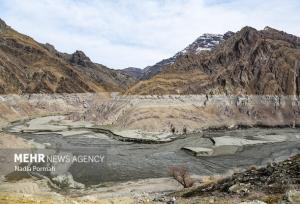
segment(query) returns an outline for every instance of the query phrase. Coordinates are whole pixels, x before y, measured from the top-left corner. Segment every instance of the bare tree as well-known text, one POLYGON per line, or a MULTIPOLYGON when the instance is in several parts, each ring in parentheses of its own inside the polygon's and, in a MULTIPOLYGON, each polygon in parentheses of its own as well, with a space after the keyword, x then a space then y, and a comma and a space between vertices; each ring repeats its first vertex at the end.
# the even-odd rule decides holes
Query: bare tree
POLYGON ((177 181, 185 188, 188 188, 193 186, 195 182, 190 176, 190 175, 186 167, 182 166, 170 166, 168 170, 170 176, 171 176, 177 181))

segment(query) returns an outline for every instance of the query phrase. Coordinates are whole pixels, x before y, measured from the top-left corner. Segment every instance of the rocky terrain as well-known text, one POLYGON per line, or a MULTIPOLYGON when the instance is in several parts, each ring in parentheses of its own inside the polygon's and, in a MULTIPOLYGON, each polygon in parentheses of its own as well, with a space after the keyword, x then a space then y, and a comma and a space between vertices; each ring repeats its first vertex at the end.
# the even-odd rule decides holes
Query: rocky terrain
POLYGON ((209 51, 213 49, 219 45, 222 42, 226 40, 235 33, 229 31, 223 35, 219 34, 204 34, 199 37, 192 43, 182 50, 177 53, 172 57, 161 61, 152 66, 149 66, 142 70, 143 72, 142 76, 139 78, 143 80, 148 79, 149 79, 163 71, 173 64, 180 58, 188 54, 196 54, 196 55, 202 52, 203 51, 209 51))
POLYGON ((72 93, 95 92, 118 92, 130 95, 205 94, 219 94, 236 95, 240 94, 253 95, 299 95, 300 91, 300 62, 300 42, 298 37, 268 27, 260 31, 247 26, 237 33, 228 32, 223 35, 205 34, 201 36, 184 49, 172 57, 161 61, 144 69, 130 68, 119 70, 110 69, 100 64, 94 63, 81 51, 76 51, 72 54, 58 52, 53 45, 38 43, 31 38, 15 31, 1 20, 0 27, 0 94, 20 93, 72 93))
POLYGON ((0 94, 5 94, 14 93, 18 94, 25 93, 71 93, 94 92, 123 92, 135 79, 119 71, 110 69, 102 65, 93 63, 83 52, 77 51, 71 55, 59 52, 55 50, 54 46, 48 44, 44 45, 37 42, 31 38, 17 32, 7 25, 1 19, 0 26, 0 94))
POLYGON ((161 72, 148 80, 139 82, 128 90, 126 94, 142 94, 146 95, 153 94, 232 94, 263 95, 299 95, 300 85, 300 78, 299 74, 300 66, 299 62, 300 58, 300 42, 298 37, 267 27, 263 30, 259 31, 250 27, 246 27, 230 37, 214 49, 208 52, 194 53, 188 53, 181 56, 173 63, 164 68, 161 72))
POLYGON ((150 79, 152 77, 158 74, 168 67, 170 65, 171 65, 176 62, 177 59, 185 55, 190 54, 198 54, 202 52, 203 51, 209 51, 213 49, 219 45, 222 42, 226 40, 233 35, 234 35, 234 33, 229 31, 223 35, 219 34, 204 34, 200 36, 192 43, 182 50, 178 52, 173 56, 169 58, 165 59, 162 60, 154 65, 150 66, 147 66, 147 67, 143 69, 132 67, 127 68, 120 70, 120 71, 129 75, 137 79, 142 80, 150 79))
POLYGON ((295 204, 300 202, 300 192, 296 192, 299 190, 300 184, 299 180, 300 176, 300 154, 282 162, 269 164, 265 167, 258 168, 254 167, 250 167, 248 170, 238 173, 234 173, 232 176, 220 179, 216 181, 203 185, 196 188, 187 192, 183 193, 182 197, 207 196, 214 196, 218 197, 239 195, 237 196, 246 198, 250 196, 255 197, 254 195, 270 195, 269 199, 267 203, 280 203, 280 201, 286 200, 286 202, 295 204))
MULTIPOLYGON (((115 146, 117 156, 134 159, 146 153, 146 158, 139 159, 154 166, 157 157, 166 158, 169 162, 176 152, 176 161, 182 154, 190 160, 200 160, 193 155, 185 155, 184 150, 201 151, 208 146, 215 151, 220 146, 230 146, 235 142, 237 146, 251 146, 253 152, 257 152, 254 146, 265 145, 271 150, 285 148, 284 143, 292 144, 293 148, 286 152, 284 156, 294 153, 294 148, 298 151, 298 140, 297 129, 292 129, 300 126, 300 42, 298 37, 267 27, 261 31, 247 27, 236 33, 229 32, 223 35, 205 34, 171 58, 162 61, 143 70, 131 67, 123 70, 114 70, 93 62, 81 51, 76 51, 72 54, 62 53, 49 44, 41 44, 9 27, 0 18, 0 148, 37 148, 38 142, 14 136, 13 133, 50 139, 51 142, 42 143, 43 148, 64 139, 85 145, 96 139, 119 143, 132 143, 133 147, 115 146), (205 131, 208 135, 211 130, 246 128, 253 127, 290 127, 285 135, 278 132, 270 132, 268 139, 259 134, 242 138, 219 136, 213 144, 203 136, 205 131), (166 151, 168 143, 175 141, 181 144, 172 146, 169 150, 160 154, 158 147, 152 148, 146 145, 161 145, 166 151), (6 131, 8 125, 18 124, 10 132, 6 131), (140 153, 126 155, 126 148, 140 153), (149 150, 158 151, 150 155, 149 150), (43 132, 50 135, 38 134, 43 132), (290 133, 293 137, 288 139, 290 133)), ((178 183, 171 179, 137 181, 109 186, 75 190, 67 196, 56 193, 49 185, 49 180, 28 176, 23 180, 9 182, 0 176, 0 203, 120 203, 164 203, 170 200, 172 196, 179 197, 177 203, 238 203, 255 199, 269 203, 284 202, 297 203, 299 184, 299 155, 289 160, 259 168, 253 167, 246 171, 234 174, 230 177, 204 182, 192 189, 177 194, 161 196, 161 192, 178 190, 178 183), (159 195, 149 195, 142 192, 158 192, 159 195), (108 195, 116 198, 105 199, 108 195)), ((220 154, 225 160, 239 151, 236 150, 227 155, 220 154)), ((239 152, 243 160, 251 159, 239 152)), ((207 168, 217 168, 210 163, 207 168)), ((164 161, 159 167, 168 163, 164 161)))

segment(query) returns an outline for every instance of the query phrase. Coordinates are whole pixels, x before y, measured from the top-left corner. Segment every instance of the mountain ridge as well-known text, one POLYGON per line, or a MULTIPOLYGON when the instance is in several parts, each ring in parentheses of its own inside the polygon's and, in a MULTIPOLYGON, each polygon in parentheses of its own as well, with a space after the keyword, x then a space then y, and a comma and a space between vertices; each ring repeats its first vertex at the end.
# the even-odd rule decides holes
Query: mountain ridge
POLYGON ((154 76, 160 72, 163 71, 166 66, 173 64, 177 59, 178 58, 184 55, 192 53, 198 54, 202 51, 210 51, 210 50, 215 48, 218 44, 227 39, 234 34, 233 32, 229 31, 224 34, 216 34, 206 33, 201 35, 194 41, 182 50, 178 52, 173 56, 169 58, 165 59, 162 60, 155 64, 151 66, 146 67, 143 71, 144 73, 142 77, 141 78, 142 80, 146 80, 154 76))
POLYGON ((199 54, 190 53, 186 55, 179 57, 174 64, 170 65, 157 75, 147 80, 139 82, 127 90, 127 94, 222 94, 281 95, 299 95, 300 85, 299 71, 300 61, 299 37, 274 29, 269 28, 259 31, 253 28, 246 26, 234 35, 227 39, 214 49, 209 52, 203 52, 199 54))
POLYGON ((129 87, 130 84, 135 82, 135 79, 116 70, 110 69, 102 65, 94 63, 82 52, 78 51, 72 54, 61 53, 57 51, 53 45, 47 44, 44 45, 25 35, 19 33, 10 27, 1 19, 0 26, 0 94, 20 93, 71 93, 94 92, 122 92, 129 87))
POLYGON ((300 95, 300 38, 282 31, 270 27, 260 30, 247 26, 235 33, 229 31, 224 34, 203 34, 184 49, 178 52, 174 56, 142 69, 131 67, 121 70, 112 69, 100 64, 92 62, 88 56, 82 51, 78 50, 71 54, 58 52, 53 45, 39 43, 30 37, 17 32, 0 19, 0 94, 18 93, 71 93, 94 92, 120 92, 128 95, 169 94, 222 94, 275 95, 300 95))

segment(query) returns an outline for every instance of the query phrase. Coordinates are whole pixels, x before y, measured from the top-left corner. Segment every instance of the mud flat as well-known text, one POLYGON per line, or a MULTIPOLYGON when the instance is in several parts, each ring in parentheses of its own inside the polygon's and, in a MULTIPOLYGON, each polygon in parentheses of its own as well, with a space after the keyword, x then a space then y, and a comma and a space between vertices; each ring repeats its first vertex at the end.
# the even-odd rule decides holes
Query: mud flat
POLYGON ((75 181, 88 185, 95 185, 104 182, 115 182, 141 179, 167 177, 168 175, 167 171, 170 166, 179 165, 187 166, 192 174, 201 175, 208 175, 221 174, 229 169, 242 168, 252 165, 263 165, 271 161, 283 159, 299 152, 300 132, 297 128, 272 128, 267 129, 261 128, 256 128, 212 131, 204 131, 200 133, 188 134, 183 137, 179 137, 167 142, 155 141, 148 144, 145 139, 138 142, 129 137, 124 140, 110 130, 100 129, 96 128, 90 123, 85 122, 82 124, 78 122, 73 123, 65 118, 67 116, 53 116, 49 117, 37 118, 30 121, 24 121, 16 124, 4 130, 9 131, 25 140, 44 145, 45 149, 58 151, 64 154, 74 154, 80 150, 95 152, 100 151, 106 155, 106 160, 105 165, 101 166, 86 165, 80 166, 74 164, 64 167, 60 167, 66 172, 70 172, 75 181), (213 150, 213 154, 209 157, 201 158, 193 156, 182 150, 189 148, 196 152, 204 148, 213 150), (214 146, 209 138, 213 138, 216 141, 214 146), (49 127, 54 128, 49 130, 49 127))
MULTIPOLYGON (((240 151, 247 146, 259 144, 274 143, 279 142, 283 142, 287 141, 291 139, 284 136, 270 137, 269 137, 265 139, 263 137, 259 136, 253 136, 250 141, 250 139, 240 138, 228 136, 224 136, 220 137, 210 138, 214 143, 214 144, 211 148, 194 146, 184 147, 182 149, 195 156, 212 156, 227 155, 231 155, 235 154, 240 151)), ((295 140, 300 139, 298 134, 293 137, 295 140)))
POLYGON ((149 144, 164 143, 172 141, 183 136, 164 132, 145 132, 137 130, 122 130, 109 128, 105 129, 105 127, 97 126, 90 122, 82 121, 78 121, 66 120, 67 116, 46 116, 42 117, 29 120, 25 120, 16 125, 9 128, 8 132, 15 133, 25 133, 46 134, 51 132, 65 136, 71 136, 90 133, 96 133, 104 135, 113 139, 125 142, 131 142, 149 144))
MULTIPOLYGON (((132 190, 137 189, 138 194, 142 192, 150 192, 157 188, 160 192, 175 189, 173 184, 163 186, 167 181, 161 179, 168 176, 168 167, 173 166, 186 166, 191 174, 199 176, 212 176, 225 173, 229 170, 246 168, 252 165, 260 166, 275 161, 280 161, 299 153, 300 141, 300 131, 297 127, 300 123, 300 108, 299 97, 289 96, 284 97, 270 96, 255 97, 251 96, 130 96, 103 97, 99 95, 87 94, 59 95, 5 96, 0 99, 0 123, 4 124, 14 120, 23 119, 3 129, 5 135, 12 135, 27 148, 42 149, 56 152, 60 154, 76 154, 79 150, 104 152, 106 156, 105 164, 101 166, 95 166, 91 164, 80 165, 72 164, 59 166, 63 173, 70 173, 75 182, 83 183, 89 190, 88 194, 78 191, 88 202, 118 194, 123 197, 129 193, 125 186, 132 182, 132 190), (195 153, 213 149, 211 156, 207 157, 195 157, 182 149, 184 148, 195 153), (92 190, 92 185, 107 184, 102 190, 92 190), (113 184, 126 183, 119 188, 113 184), (140 180, 156 179, 148 183, 140 180), (237 127, 253 127, 245 129, 237 129, 237 127), (113 187, 119 189, 115 192, 111 192, 113 187), (182 136, 185 127, 188 133, 182 136), (174 135, 171 131, 171 127, 175 127, 174 135), (211 142, 210 137, 214 140, 215 144, 211 142)), ((10 137, 2 137, 6 140, 16 141, 10 137)), ((32 185, 33 190, 37 189, 32 185)))
POLYGON ((95 166, 91 164, 78 165, 72 164, 56 166, 61 170, 61 174, 70 173, 74 183, 84 184, 85 188, 70 188, 66 191, 51 189, 47 183, 51 178, 36 179, 35 177, 22 179, 14 182, 0 181, 0 201, 7 202, 38 202, 51 203, 52 201, 63 202, 67 201, 81 203, 136 203, 140 202, 153 203, 154 199, 160 198, 171 192, 177 191, 182 188, 175 180, 168 178, 168 168, 172 166, 186 166, 190 173, 198 178, 204 176, 211 176, 227 174, 227 172, 238 168, 242 169, 253 165, 262 166, 274 161, 281 161, 300 152, 300 131, 296 128, 255 128, 243 129, 204 131, 200 133, 189 134, 184 137, 180 137, 168 142, 147 144, 124 141, 111 137, 107 132, 98 132, 93 130, 92 123, 83 123, 66 120, 66 116, 51 116, 15 123, 3 131, 9 131, 17 138, 24 142, 39 144, 48 151, 54 150, 58 153, 74 155, 81 149, 105 152, 107 159, 104 166, 95 166), (220 154, 207 157, 196 157, 185 152, 181 148, 190 147, 212 149, 231 145, 239 149, 232 154, 220 154), (214 146, 209 138, 216 140, 214 146))

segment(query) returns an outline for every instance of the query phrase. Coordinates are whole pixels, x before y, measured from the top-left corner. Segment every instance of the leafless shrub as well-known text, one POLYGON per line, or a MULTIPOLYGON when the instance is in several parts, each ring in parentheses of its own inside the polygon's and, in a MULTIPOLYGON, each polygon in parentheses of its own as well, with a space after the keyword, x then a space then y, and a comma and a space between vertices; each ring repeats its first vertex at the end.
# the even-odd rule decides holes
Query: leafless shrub
POLYGON ((169 175, 171 176, 177 181, 185 188, 188 188, 193 186, 195 182, 190 176, 190 175, 186 167, 182 166, 170 166, 168 170, 169 175))

